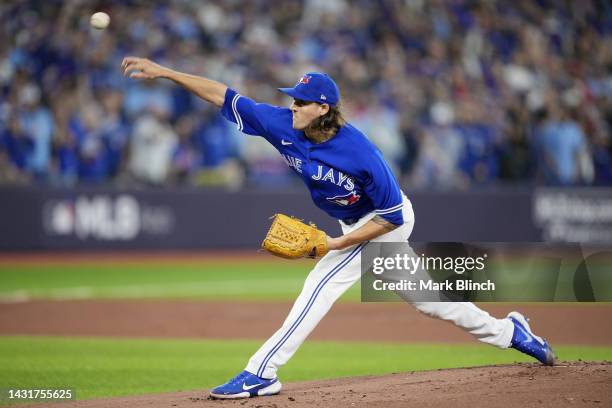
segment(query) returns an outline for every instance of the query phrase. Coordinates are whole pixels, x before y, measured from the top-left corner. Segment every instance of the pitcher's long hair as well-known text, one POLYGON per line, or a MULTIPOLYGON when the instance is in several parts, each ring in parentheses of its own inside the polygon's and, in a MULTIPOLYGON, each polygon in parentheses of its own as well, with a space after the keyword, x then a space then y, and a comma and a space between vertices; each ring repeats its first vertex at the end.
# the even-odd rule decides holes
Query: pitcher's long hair
POLYGON ((325 134, 335 134, 342 126, 346 124, 346 120, 344 118, 340 109, 340 105, 339 104, 335 106, 330 106, 329 110, 326 114, 315 119, 308 125, 308 130, 319 132, 325 134))

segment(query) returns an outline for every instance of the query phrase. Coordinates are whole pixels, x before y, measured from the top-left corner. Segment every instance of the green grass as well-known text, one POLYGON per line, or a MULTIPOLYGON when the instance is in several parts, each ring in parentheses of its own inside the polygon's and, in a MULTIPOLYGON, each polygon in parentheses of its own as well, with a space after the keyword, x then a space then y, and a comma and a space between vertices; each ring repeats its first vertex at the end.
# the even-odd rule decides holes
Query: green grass
MULTIPOLYGON (((259 262, 250 263, 210 262, 178 264, 120 264, 99 264, 91 263, 59 265, 24 265, 0 266, 0 299, 34 299, 38 298, 55 299, 126 298, 192 298, 210 300, 261 300, 266 301, 293 300, 301 290, 304 280, 314 263, 281 261, 259 262)), ((360 297, 359 286, 356 285, 344 295, 343 300, 358 301, 360 297)))
MULTIPOLYGON (((41 337, 16 337, 0 337, 0 388, 14 387, 51 388, 74 387, 78 399, 175 391, 205 389, 223 382, 241 370, 249 357, 260 345, 261 341, 165 340, 41 337)), ((293 360, 278 373, 283 381, 302 381, 360 375, 380 375, 395 372, 509 363, 533 360, 513 350, 501 350, 483 345, 434 345, 371 343, 307 342, 300 349, 293 360)), ((612 347, 584 347, 560 346, 556 350, 562 360, 612 360, 612 347)))
MULTIPOLYGON (((292 301, 301 290, 305 278, 315 263, 306 261, 294 262, 276 259, 231 262, 230 258, 226 261, 206 260, 170 263, 144 259, 140 262, 108 261, 103 262, 89 261, 77 263, 69 260, 64 264, 33 265, 29 264, 0 264, 0 300, 58 299, 183 298, 206 300, 274 301, 292 301)), ((574 299, 572 292, 576 288, 571 274, 566 274, 557 282, 545 273, 516 274, 522 265, 514 262, 513 273, 494 271, 498 276, 499 287, 495 293, 495 298, 516 301, 535 299, 574 299), (511 277, 522 276, 521 285, 514 283, 507 287, 502 284, 511 282, 511 277)), ((595 283, 591 286, 598 300, 612 300, 612 277, 607 271, 591 276, 595 283)), ((360 281, 342 296, 341 301, 360 302, 360 281)), ((478 300, 491 301, 485 292, 478 300)))

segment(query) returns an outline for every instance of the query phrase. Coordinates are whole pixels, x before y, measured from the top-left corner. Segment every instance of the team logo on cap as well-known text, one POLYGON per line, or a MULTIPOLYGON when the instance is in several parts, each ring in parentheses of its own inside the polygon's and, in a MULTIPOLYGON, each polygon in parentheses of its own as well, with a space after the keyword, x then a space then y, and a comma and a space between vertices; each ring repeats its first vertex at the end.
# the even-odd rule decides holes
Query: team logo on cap
POLYGON ((360 197, 361 196, 354 191, 352 191, 348 194, 339 196, 329 197, 327 197, 327 200, 339 205, 344 206, 349 206, 354 204, 359 201, 360 197))
POLYGON ((297 84, 308 84, 312 76, 304 75, 299 80, 297 84))

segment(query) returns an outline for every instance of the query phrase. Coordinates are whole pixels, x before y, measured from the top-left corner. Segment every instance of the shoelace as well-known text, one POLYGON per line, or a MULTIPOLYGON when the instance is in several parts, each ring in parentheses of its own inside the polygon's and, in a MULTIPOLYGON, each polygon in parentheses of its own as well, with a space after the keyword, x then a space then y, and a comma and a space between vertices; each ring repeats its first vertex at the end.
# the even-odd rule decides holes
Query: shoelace
POLYGON ((237 376, 230 380, 230 384, 233 385, 237 385, 243 382, 244 380, 248 375, 248 373, 242 372, 241 373, 237 375, 237 376))

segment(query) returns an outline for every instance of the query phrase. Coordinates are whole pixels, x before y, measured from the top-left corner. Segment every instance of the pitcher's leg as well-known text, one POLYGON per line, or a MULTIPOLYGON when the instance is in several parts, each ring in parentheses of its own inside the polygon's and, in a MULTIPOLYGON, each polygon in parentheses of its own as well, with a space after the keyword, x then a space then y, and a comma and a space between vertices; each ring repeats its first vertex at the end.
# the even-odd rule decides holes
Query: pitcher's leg
POLYGON ((508 348, 511 344, 514 327, 513 322, 506 318, 502 319, 494 318, 487 312, 468 302, 415 302, 411 304, 426 315, 451 322, 472 334, 480 341, 502 348, 508 348))
POLYGON ((515 311, 511 312, 506 318, 498 319, 491 316, 487 312, 468 302, 411 302, 417 309, 430 316, 449 321, 469 332, 482 342, 502 348, 507 348, 511 347, 535 358, 545 365, 555 365, 556 356, 549 343, 544 339, 534 334, 525 316, 515 311))
MULTIPOLYGON (((451 302, 449 296, 439 291, 421 291, 399 290, 395 292, 403 299, 414 306, 423 313, 433 317, 451 322, 469 332, 482 342, 502 348, 512 347, 537 359, 544 364, 553 366, 555 359, 554 352, 547 342, 533 333, 526 318, 518 312, 512 312, 506 318, 498 319, 469 302, 451 302), (448 301, 431 301, 434 299, 446 300, 448 301)), ((431 278, 425 269, 421 268, 409 273, 398 268, 383 273, 381 277, 388 282, 399 282, 403 280, 425 281, 431 278)), ((391 253, 404 253, 411 257, 417 256, 408 243, 399 243, 391 247, 391 253)))
POLYGON ((287 318, 280 329, 269 338, 249 360, 246 370, 264 378, 274 378, 279 367, 283 365, 290 359, 307 337, 329 310, 333 304, 360 276, 360 252, 365 243, 357 246, 340 251, 332 251, 319 261, 306 280, 302 291, 296 300, 287 318))
MULTIPOLYGON (((487 312, 468 302, 454 302, 436 301, 450 298, 440 291, 432 290, 397 290, 396 293, 405 301, 411 304, 426 315, 451 322, 469 332, 481 341, 490 344, 503 348, 510 347, 513 331, 513 323, 508 319, 496 319, 487 312)), ((385 282, 396 283, 405 281, 424 282, 433 279, 425 268, 421 267, 414 270, 398 268, 391 268, 378 276, 385 282)), ((409 243, 405 242, 379 244, 383 255, 388 257, 403 253, 413 260, 419 258, 409 243)), ((376 247, 370 247, 371 251, 376 247)))

